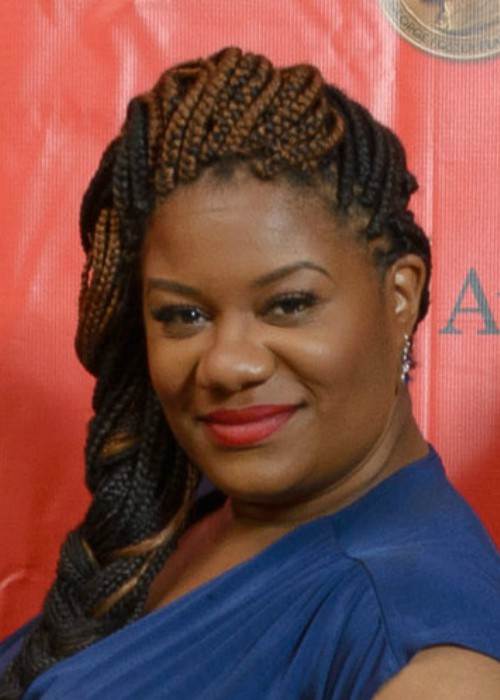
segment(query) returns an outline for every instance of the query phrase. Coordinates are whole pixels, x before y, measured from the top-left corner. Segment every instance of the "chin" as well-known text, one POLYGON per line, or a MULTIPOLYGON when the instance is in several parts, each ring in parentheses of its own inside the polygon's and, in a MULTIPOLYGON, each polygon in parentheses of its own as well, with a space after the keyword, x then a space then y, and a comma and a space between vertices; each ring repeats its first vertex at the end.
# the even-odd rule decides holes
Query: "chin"
POLYGON ((227 474, 216 474, 208 470, 204 472, 209 480, 219 489, 233 499, 239 501, 258 504, 281 505, 291 503, 304 496, 302 485, 303 476, 286 470, 271 471, 267 470, 264 474, 261 470, 253 472, 245 468, 245 470, 239 470, 229 478, 227 474))

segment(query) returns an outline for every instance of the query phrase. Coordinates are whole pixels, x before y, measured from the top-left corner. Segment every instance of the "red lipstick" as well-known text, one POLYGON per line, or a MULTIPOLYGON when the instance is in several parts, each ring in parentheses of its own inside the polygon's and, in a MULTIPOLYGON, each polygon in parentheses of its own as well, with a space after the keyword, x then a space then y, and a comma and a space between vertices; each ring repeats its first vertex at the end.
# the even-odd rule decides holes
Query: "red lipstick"
POLYGON ((241 409, 216 411, 202 417, 211 436, 215 438, 217 442, 228 445, 242 445, 256 443, 273 433, 285 424, 297 409, 298 405, 264 405, 262 406, 253 406, 241 409))

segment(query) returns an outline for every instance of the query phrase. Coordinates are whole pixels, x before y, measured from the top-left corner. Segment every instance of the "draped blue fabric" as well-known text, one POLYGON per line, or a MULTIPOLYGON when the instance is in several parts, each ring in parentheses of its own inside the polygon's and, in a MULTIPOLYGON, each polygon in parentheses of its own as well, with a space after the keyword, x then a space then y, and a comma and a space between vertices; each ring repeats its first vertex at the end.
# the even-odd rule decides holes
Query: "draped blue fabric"
MULTIPOLYGON (((476 515, 448 481, 442 464, 432 445, 428 455, 395 473, 351 505, 334 514, 301 525, 247 561, 58 664, 39 676, 24 695, 25 700, 99 699, 166 698, 178 700, 253 700, 264 698, 287 700, 369 700, 383 683, 400 670, 417 651, 434 644, 456 644, 500 659, 500 555, 476 515)), ((0 647, 0 664, 13 654, 24 634, 23 628, 0 647)))

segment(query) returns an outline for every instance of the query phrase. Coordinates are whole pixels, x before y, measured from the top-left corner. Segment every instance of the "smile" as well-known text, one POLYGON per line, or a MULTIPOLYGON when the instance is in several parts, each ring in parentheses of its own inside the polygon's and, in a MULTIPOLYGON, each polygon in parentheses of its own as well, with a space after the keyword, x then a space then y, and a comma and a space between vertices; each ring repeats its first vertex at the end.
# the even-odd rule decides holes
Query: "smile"
POLYGON ((236 446, 245 445, 259 442, 275 432, 285 425, 298 408, 293 406, 293 408, 261 419, 260 420, 236 424, 229 424, 217 423, 212 421, 204 423, 209 434, 215 441, 221 444, 236 446))

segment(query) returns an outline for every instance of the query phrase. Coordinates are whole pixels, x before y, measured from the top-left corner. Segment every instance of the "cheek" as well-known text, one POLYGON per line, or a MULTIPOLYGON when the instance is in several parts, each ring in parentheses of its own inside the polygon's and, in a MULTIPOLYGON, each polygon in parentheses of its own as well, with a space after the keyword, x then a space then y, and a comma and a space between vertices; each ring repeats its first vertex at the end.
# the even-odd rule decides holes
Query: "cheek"
POLYGON ((380 348, 385 347, 383 334, 372 324, 364 324, 349 320, 349 322, 332 324, 330 328, 319 329, 313 334, 309 333, 291 343, 288 352, 289 359, 293 357, 295 365, 301 368, 300 372, 304 377, 308 377, 313 384, 321 385, 350 383, 358 379, 365 378, 367 373, 374 371, 380 357, 380 348))
POLYGON ((179 352, 174 345, 165 342, 163 338, 151 335, 147 339, 147 348, 149 371, 152 384, 163 406, 167 407, 170 402, 179 398, 180 396, 188 374, 186 359, 186 352, 179 352))
POLYGON ((314 458, 317 464, 322 465, 317 474, 329 476, 333 471, 340 477, 352 466, 361 462, 373 447, 385 428, 394 400, 394 374, 390 357, 388 338, 382 324, 366 324, 359 323, 349 329, 345 324, 340 331, 332 332, 310 347, 310 361, 307 366, 303 365, 303 373, 313 395, 312 432, 311 444, 315 445, 314 458))
POLYGON ((381 315, 366 317, 360 313, 351 315, 341 323, 337 317, 337 322, 328 329, 310 338, 303 344, 300 363, 302 379, 309 385, 317 403, 317 411, 326 418, 333 416, 351 425, 372 420, 376 423, 392 400, 395 388, 394 383, 394 360, 388 334, 381 315), (376 323, 371 318, 379 319, 376 323))

